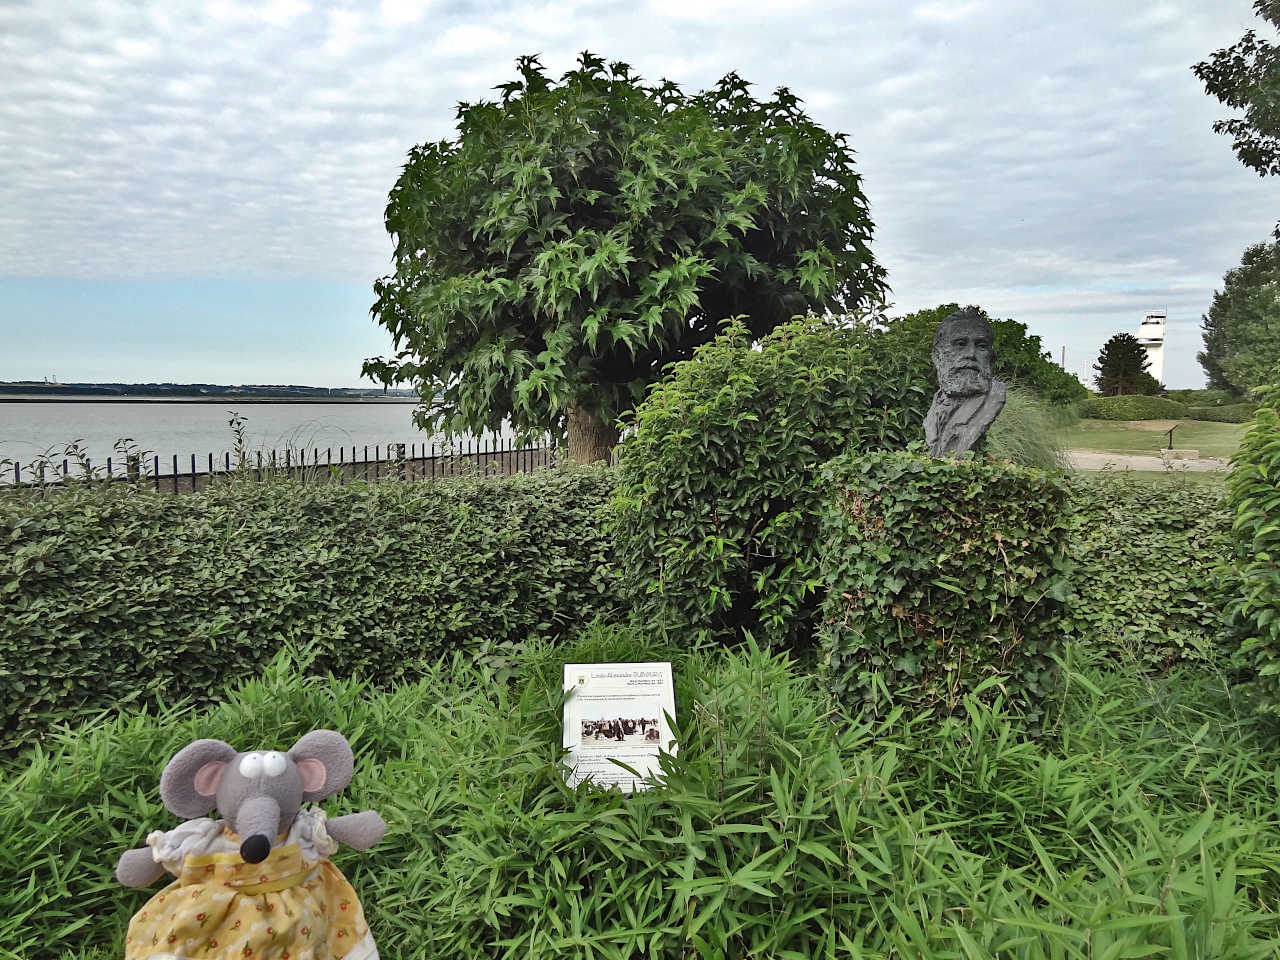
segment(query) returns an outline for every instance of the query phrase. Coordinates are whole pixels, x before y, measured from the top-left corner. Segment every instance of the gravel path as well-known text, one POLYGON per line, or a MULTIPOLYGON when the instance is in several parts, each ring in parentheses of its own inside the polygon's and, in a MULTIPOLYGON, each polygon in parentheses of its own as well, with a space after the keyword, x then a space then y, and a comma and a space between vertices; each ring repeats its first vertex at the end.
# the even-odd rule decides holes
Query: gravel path
MULTIPOLYGON (((1118 470, 1126 469, 1148 471, 1162 471, 1166 469, 1166 461, 1158 456, 1130 455, 1081 450, 1069 450, 1068 455, 1072 468, 1079 470, 1099 470, 1107 468, 1118 470)), ((1196 472, 1226 472, 1228 468, 1228 461, 1224 459, 1205 457, 1195 460, 1180 460, 1176 459, 1168 461, 1174 471, 1185 470, 1196 472)))

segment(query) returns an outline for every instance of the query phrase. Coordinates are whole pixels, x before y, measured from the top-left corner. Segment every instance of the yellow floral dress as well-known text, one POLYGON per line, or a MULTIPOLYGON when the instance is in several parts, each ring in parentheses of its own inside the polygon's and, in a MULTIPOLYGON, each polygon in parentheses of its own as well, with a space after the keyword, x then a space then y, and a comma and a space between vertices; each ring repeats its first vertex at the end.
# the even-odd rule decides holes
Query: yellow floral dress
POLYGON ((328 859, 338 845, 324 830, 325 814, 317 808, 300 811, 287 835, 279 839, 264 862, 249 865, 239 854, 240 839, 222 821, 204 818, 188 821, 167 832, 156 831, 146 838, 155 859, 178 878, 154 896, 131 920, 126 942, 126 960, 377 960, 378 954, 359 902, 350 884, 328 859))

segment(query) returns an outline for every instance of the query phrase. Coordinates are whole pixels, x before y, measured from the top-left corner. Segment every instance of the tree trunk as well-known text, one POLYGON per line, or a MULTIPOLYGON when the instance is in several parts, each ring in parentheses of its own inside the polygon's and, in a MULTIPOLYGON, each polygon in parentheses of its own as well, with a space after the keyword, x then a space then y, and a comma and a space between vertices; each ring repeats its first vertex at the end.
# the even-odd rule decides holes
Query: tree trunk
POLYGON ((612 425, 605 422, 593 413, 575 404, 568 411, 566 424, 568 447, 568 456, 571 462, 579 464, 588 464, 600 461, 609 462, 612 451, 619 438, 619 433, 612 425))

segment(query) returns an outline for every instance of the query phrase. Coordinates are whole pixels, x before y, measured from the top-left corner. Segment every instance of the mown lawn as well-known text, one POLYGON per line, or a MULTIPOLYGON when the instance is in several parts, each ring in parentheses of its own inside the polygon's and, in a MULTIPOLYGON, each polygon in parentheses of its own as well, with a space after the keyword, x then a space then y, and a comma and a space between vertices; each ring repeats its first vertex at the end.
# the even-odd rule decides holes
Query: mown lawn
POLYGON ((1168 445, 1168 429, 1174 426, 1173 447, 1197 449, 1202 457, 1229 458, 1235 451, 1248 425, 1189 420, 1116 421, 1086 419, 1062 430, 1061 437, 1063 444, 1069 449, 1121 454, 1155 455, 1168 445))

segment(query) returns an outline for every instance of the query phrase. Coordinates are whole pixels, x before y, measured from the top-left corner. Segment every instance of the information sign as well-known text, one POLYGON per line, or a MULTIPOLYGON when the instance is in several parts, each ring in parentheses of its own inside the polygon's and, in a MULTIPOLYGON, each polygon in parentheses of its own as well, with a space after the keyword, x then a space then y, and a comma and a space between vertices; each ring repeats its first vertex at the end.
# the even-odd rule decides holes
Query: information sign
POLYGON ((643 778, 658 773, 658 753, 677 751, 667 717, 675 718, 674 690, 670 662, 566 664, 564 668, 564 689, 567 695, 564 710, 563 745, 568 751, 568 781, 572 786, 588 779, 603 787, 617 786, 626 793, 648 788, 643 778), (636 771, 636 775, 617 764, 615 760, 636 771))

